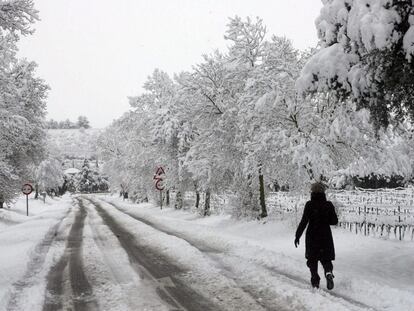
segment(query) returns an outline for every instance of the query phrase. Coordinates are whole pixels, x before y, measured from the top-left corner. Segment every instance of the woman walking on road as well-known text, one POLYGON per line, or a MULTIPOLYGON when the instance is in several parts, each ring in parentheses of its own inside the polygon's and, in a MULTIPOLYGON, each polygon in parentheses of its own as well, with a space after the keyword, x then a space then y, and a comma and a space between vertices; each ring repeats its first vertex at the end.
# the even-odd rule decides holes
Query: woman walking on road
POLYGON ((297 248, 301 236, 307 225, 305 245, 306 250, 305 255, 311 274, 311 283, 314 288, 319 288, 320 278, 318 274, 318 260, 322 264, 327 282, 327 287, 330 291, 334 286, 333 277, 333 268, 332 261, 335 260, 335 253, 333 239, 330 225, 336 225, 338 222, 337 216, 333 204, 326 200, 324 184, 316 183, 311 186, 311 200, 306 203, 301 221, 297 229, 294 243, 297 248))

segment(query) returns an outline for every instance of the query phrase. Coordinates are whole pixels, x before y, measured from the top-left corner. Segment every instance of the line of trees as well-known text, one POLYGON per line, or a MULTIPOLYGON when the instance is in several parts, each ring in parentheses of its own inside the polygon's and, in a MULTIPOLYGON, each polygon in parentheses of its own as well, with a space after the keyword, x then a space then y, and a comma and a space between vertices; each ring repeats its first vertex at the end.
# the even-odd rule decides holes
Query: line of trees
POLYGON ((351 176, 366 176, 372 173, 390 175, 396 174, 408 179, 412 174, 413 138, 409 134, 412 128, 407 119, 397 127, 388 126, 378 129, 372 121, 370 110, 359 106, 352 98, 340 97, 326 88, 304 92, 306 82, 313 86, 318 80, 306 79, 309 65, 323 50, 300 51, 294 48, 290 40, 276 36, 266 37, 266 29, 261 19, 243 19, 237 16, 229 19, 225 35, 230 47, 224 52, 219 51, 203 56, 203 61, 195 65, 191 71, 178 73, 172 77, 157 68, 144 84, 144 93, 130 98, 131 110, 118 119, 99 138, 100 151, 111 185, 120 185, 130 193, 140 197, 155 196, 152 181, 157 166, 164 166, 166 173, 166 191, 173 190, 180 195, 185 191, 193 191, 198 198, 201 191, 205 193, 204 214, 209 215, 211 193, 230 192, 236 196, 232 203, 236 216, 267 217, 265 196, 271 184, 288 185, 290 189, 305 189, 310 182, 321 181, 340 187, 351 176))
POLYGON ((44 129, 44 123, 46 111, 46 100, 49 87, 43 80, 37 77, 35 72, 37 64, 31 61, 17 58, 17 44, 19 37, 33 34, 32 24, 38 19, 38 13, 35 9, 32 0, 10 0, 0 2, 0 197, 7 202, 11 200, 19 193, 23 182, 27 182, 33 178, 34 170, 46 156, 46 133, 44 129))
POLYGON ((67 119, 63 121, 57 121, 53 119, 48 120, 46 123, 46 128, 49 129, 78 129, 82 128, 86 129, 90 128, 90 124, 88 118, 85 116, 79 116, 76 122, 73 122, 68 119, 67 119))

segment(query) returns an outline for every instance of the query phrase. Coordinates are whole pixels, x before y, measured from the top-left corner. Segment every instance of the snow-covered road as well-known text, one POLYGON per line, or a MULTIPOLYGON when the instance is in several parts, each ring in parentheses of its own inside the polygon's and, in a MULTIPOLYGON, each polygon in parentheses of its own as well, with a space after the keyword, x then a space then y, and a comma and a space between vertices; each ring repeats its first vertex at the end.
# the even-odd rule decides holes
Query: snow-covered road
MULTIPOLYGON (((147 225, 156 230, 183 241, 187 242, 186 247, 194 248, 200 252, 206 261, 208 259, 210 267, 218 269, 218 273, 235 283, 237 289, 241 288, 244 293, 252 297, 258 305, 250 306, 245 310, 260 310, 259 305, 266 310, 328 310, 332 305, 332 301, 337 301, 333 303, 340 310, 349 310, 370 309, 370 307, 349 297, 335 293, 331 293, 326 301, 326 293, 323 293, 321 297, 308 297, 309 292, 308 279, 302 278, 276 267, 270 267, 266 265, 252 265, 245 256, 230 252, 228 246, 217 244, 215 240, 203 239, 189 232, 184 234, 182 230, 175 229, 139 216, 131 210, 122 209, 121 207, 113 203, 108 203, 118 210, 147 225), (306 299, 311 298, 315 306, 307 306, 306 299), (291 300, 292 293, 297 295, 297 299, 291 300)), ((235 308, 244 310, 244 304, 240 305, 235 304, 235 308)), ((195 265, 191 265, 194 270, 200 269, 195 265)), ((171 257, 177 257, 177 254, 172 253, 171 257)), ((182 247, 178 253, 183 251, 182 247)), ((229 307, 228 304, 222 307, 229 307)))
MULTIPOLYGON (((354 281, 360 283, 360 289, 356 288, 354 282, 342 277, 339 265, 339 282, 333 291, 310 289, 308 273, 302 259, 282 247, 278 250, 247 237, 213 225, 214 217, 204 219, 182 211, 166 210, 160 211, 148 204, 139 206, 121 201, 109 196, 87 195, 61 198, 44 206, 33 200, 33 215, 27 218, 22 215, 23 207, 0 212, 0 310, 202 310, 391 310, 410 310, 414 304, 412 287, 395 287, 374 283, 375 278, 354 281)), ((290 235, 281 233, 278 242, 290 235)), ((245 223, 246 235, 250 224, 245 223)))

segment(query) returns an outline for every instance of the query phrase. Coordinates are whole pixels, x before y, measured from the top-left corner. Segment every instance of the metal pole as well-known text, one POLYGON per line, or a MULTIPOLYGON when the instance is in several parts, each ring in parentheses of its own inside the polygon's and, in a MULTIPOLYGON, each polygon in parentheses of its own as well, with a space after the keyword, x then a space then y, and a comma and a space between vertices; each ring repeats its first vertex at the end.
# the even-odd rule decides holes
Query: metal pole
POLYGON ((29 216, 29 212, 28 201, 28 195, 26 195, 26 202, 27 212, 27 216, 29 216))
POLYGON ((162 192, 160 189, 160 207, 162 211, 162 192))

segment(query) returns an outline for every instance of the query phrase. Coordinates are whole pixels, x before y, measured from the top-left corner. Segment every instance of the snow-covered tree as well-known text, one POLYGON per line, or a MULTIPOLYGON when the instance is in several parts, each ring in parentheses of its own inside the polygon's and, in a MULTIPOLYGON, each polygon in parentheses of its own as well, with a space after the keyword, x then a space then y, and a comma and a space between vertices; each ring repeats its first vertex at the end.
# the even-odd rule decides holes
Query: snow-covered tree
POLYGON ((134 191, 137 198, 144 198, 150 193, 153 180, 154 169, 152 149, 148 141, 150 136, 149 121, 148 115, 144 112, 140 112, 137 110, 126 113, 119 119, 114 121, 100 136, 98 142, 100 156, 104 162, 103 171, 109 178, 112 190, 118 190, 129 193, 130 197, 134 199, 134 191))
POLYGON ((306 65, 298 82, 298 86, 301 92, 334 92, 338 100, 342 101, 349 98, 356 102, 360 108, 368 108, 377 126, 387 126, 390 120, 404 121, 405 118, 414 116, 414 96, 412 90, 414 86, 414 66, 412 61, 414 53, 414 4, 410 1, 388 0, 363 0, 359 1, 339 0, 326 0, 316 23, 318 35, 320 40, 320 49, 310 60, 306 65))
MULTIPOLYGON (((212 192, 224 192, 231 183, 232 169, 231 165, 238 162, 232 160, 232 154, 235 154, 234 145, 234 115, 236 110, 230 108, 235 105, 233 90, 230 85, 230 80, 226 80, 226 59, 221 53, 216 52, 211 55, 205 55, 203 62, 195 66, 193 72, 180 74, 177 78, 180 88, 182 102, 186 107, 180 117, 188 124, 191 124, 192 139, 187 151, 184 164, 187 170, 192 174, 192 178, 198 190, 205 191, 208 198, 212 192)), ((209 200, 205 200, 204 213, 209 214, 209 200)))
POLYGON ((39 19, 38 15, 38 11, 34 7, 34 0, 4 0, 0 2, 0 27, 12 33, 19 33, 23 35, 33 34, 33 30, 31 27, 34 22, 39 19))
POLYGON ((88 121, 87 117, 83 116, 79 116, 77 122, 77 126, 78 128, 82 128, 86 129, 90 128, 89 119, 88 121))
POLYGON ((57 193, 58 188, 62 186, 64 182, 64 178, 61 162, 58 160, 53 158, 49 158, 42 161, 38 167, 36 171, 36 180, 40 190, 46 191, 55 190, 55 193, 57 193))
POLYGON ((89 160, 85 159, 81 170, 74 178, 74 185, 77 191, 91 193, 89 192, 107 191, 109 187, 109 184, 105 178, 96 170, 90 167, 89 160))
MULTIPOLYGON (((397 173, 405 177, 412 173, 411 148, 405 148, 404 143, 413 140, 402 127, 386 130, 375 131, 370 118, 370 111, 360 107, 348 97, 340 98, 328 89, 315 90, 314 96, 301 96, 295 87, 303 82, 303 75, 297 83, 305 63, 314 56, 315 50, 301 52, 294 48, 288 39, 274 36, 266 39, 266 30, 261 19, 243 19, 236 17, 230 19, 225 37, 231 43, 227 52, 216 51, 212 54, 203 56, 203 60, 189 71, 179 73, 172 79, 164 72, 156 69, 144 85, 144 93, 130 98, 132 110, 113 123, 100 138, 100 151, 106 163, 104 169, 114 186, 130 192, 135 199, 151 198, 156 199, 153 183, 154 172, 159 165, 166 169, 165 190, 175 190, 179 209, 185 191, 193 191, 196 195, 196 207, 200 205, 200 193, 204 191, 204 215, 209 215, 211 195, 230 192, 235 215, 266 216, 266 188, 275 183, 301 189, 317 179, 339 186, 345 178, 376 171, 391 174, 397 173)), ((410 126, 408 119, 404 125, 410 126)))
POLYGON ((36 63, 25 60, 19 60, 16 55, 17 51, 17 41, 20 35, 26 35, 32 33, 31 25, 37 18, 37 12, 33 6, 33 1, 27 0, 10 0, 0 2, 0 147, 1 151, 0 160, 0 191, 7 200, 11 199, 21 187, 21 183, 30 179, 30 166, 39 164, 45 154, 45 134, 44 129, 45 103, 48 87, 44 81, 35 76, 36 63))

